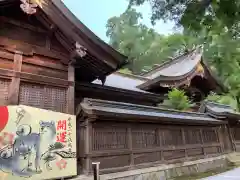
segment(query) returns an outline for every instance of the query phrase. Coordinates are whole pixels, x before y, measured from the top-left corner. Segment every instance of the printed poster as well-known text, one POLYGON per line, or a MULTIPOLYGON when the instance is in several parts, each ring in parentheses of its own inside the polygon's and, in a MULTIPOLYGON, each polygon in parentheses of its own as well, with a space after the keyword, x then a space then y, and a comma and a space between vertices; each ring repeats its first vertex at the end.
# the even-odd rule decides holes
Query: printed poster
POLYGON ((0 180, 22 180, 20 179, 29 180, 52 179, 73 176, 77 175, 76 152, 76 116, 26 106, 20 105, 18 106, 0 106, 0 180))

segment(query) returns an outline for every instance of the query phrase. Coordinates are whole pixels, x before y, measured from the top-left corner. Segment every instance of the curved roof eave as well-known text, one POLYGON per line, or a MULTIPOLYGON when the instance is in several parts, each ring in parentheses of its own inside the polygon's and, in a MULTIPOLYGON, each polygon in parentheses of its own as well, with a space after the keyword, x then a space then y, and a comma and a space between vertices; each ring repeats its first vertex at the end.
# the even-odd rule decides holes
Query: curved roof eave
POLYGON ((185 83, 190 80, 198 74, 196 66, 192 67, 194 68, 189 72, 187 72, 187 73, 180 76, 173 77, 165 76, 159 76, 153 79, 149 79, 149 80, 143 83, 136 87, 146 91, 148 88, 149 87, 155 84, 162 84, 170 87, 172 83, 170 82, 173 82, 174 86, 179 85, 181 85, 185 83))
POLYGON ((44 13, 46 13, 67 36, 70 37, 85 47, 89 52, 93 51, 96 55, 97 53, 102 57, 101 60, 106 61, 111 61, 115 63, 116 65, 115 69, 117 70, 118 69, 124 65, 128 63, 127 58, 126 56, 113 49, 113 48, 103 41, 98 37, 78 19, 64 4, 61 0, 45 0, 37 1, 39 0, 34 0, 37 5, 42 9, 44 13), (58 11, 61 13, 56 13, 56 11, 58 11))

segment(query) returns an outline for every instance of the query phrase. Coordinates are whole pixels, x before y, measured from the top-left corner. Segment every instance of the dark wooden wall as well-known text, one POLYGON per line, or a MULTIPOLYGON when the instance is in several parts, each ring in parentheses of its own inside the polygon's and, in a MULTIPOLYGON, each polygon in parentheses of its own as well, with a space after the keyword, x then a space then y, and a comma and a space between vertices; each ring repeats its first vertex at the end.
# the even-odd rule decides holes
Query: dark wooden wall
POLYGON ((92 122, 93 118, 89 117, 78 126, 78 147, 80 150, 78 156, 79 160, 78 164, 80 173, 88 173, 91 169, 91 162, 100 162, 100 168, 102 173, 114 172, 136 168, 153 166, 153 165, 166 163, 183 162, 189 160, 215 156, 224 153, 225 151, 222 140, 220 136, 220 126, 201 126, 173 125, 153 124, 137 122, 132 123, 125 121, 121 121, 121 123, 112 121, 108 122, 99 120, 92 122))
POLYGON ((72 114, 74 113, 74 69, 72 65, 65 63, 69 61, 70 54, 55 37, 54 33, 47 31, 34 17, 24 18, 21 12, 18 17, 0 16, 0 93, 0 105, 17 104, 21 104, 72 114))
POLYGON ((232 145, 232 147, 235 151, 240 152, 240 125, 238 124, 239 125, 231 126, 230 126, 229 130, 230 132, 231 137, 230 135, 230 141, 232 145))

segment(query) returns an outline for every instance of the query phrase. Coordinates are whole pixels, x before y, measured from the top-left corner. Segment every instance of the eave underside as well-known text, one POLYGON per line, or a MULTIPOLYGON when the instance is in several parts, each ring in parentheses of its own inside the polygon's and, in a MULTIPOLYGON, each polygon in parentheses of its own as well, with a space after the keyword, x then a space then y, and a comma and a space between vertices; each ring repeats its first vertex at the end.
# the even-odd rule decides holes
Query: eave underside
MULTIPOLYGON (((38 9, 37 13, 33 15, 46 29, 49 36, 55 36, 57 39, 65 48, 69 52, 68 56, 63 63, 66 64, 74 60, 74 63, 76 75, 76 81, 90 82, 99 77, 104 77, 114 72, 126 63, 126 58, 119 53, 119 57, 114 57, 109 54, 114 53, 118 56, 118 52, 108 52, 100 50, 101 43, 99 39, 98 45, 92 41, 85 39, 90 35, 75 29, 75 36, 71 36, 68 34, 72 34, 66 27, 71 27, 71 23, 62 15, 58 16, 59 14, 60 12, 56 13, 57 15, 49 15, 44 12, 50 12, 54 8, 56 12, 56 7, 51 3, 49 3, 51 10, 46 9, 38 9), (81 43, 92 48, 86 48, 86 56, 82 57, 76 54, 77 49, 75 45, 77 41, 81 41, 81 43), (65 26, 63 30, 62 23, 65 26), (116 58, 120 58, 121 60, 114 59, 116 58), (60 22, 58 21, 63 20, 60 22)), ((0 16, 5 12, 12 14, 21 11, 20 6, 21 1, 17 0, 0 0, 0 7, 1 11, 0 16)), ((27 19, 31 19, 32 17, 22 13, 27 19)))
POLYGON ((86 83, 76 83, 75 88, 76 86, 76 91, 80 96, 85 97, 96 99, 100 99, 104 100, 115 101, 133 103, 147 105, 155 105, 163 101, 164 97, 163 96, 154 94, 141 92, 129 90, 119 88, 96 84, 86 83))

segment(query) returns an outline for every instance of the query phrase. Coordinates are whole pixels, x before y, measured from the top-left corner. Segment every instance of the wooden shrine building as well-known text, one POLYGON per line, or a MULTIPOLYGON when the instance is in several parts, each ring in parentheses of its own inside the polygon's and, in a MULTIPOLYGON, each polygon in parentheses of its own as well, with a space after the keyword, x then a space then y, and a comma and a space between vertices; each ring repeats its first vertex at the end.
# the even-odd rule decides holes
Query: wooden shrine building
POLYGON ((195 102, 199 102, 205 98, 211 91, 220 92, 224 91, 224 87, 216 77, 204 60, 203 59, 201 46, 196 48, 160 65, 157 66, 148 72, 141 75, 148 80, 138 86, 138 88, 147 91, 161 94, 162 93, 167 93, 170 89, 174 87, 184 89, 191 100, 195 102))
POLYGON ((115 71, 127 62, 126 57, 117 52, 98 38, 69 11, 62 2, 58 0, 48 1, 36 1, 36 11, 33 15, 23 11, 20 7, 22 2, 19 0, 0 0, 0 73, 1 77, 0 82, 1 91, 0 100, 1 104, 21 104, 63 112, 74 114, 75 95, 75 88, 78 82, 90 82, 96 78, 103 79, 107 75, 115 71))
POLYGON ((161 102, 162 102, 169 90, 173 88, 179 88, 184 90, 191 100, 199 105, 211 91, 219 93, 226 91, 220 80, 216 77, 202 57, 202 52, 201 47, 198 47, 165 63, 156 66, 151 70, 139 76, 116 72, 107 76, 103 87, 101 80, 96 80, 89 84, 82 84, 82 86, 78 88, 80 94, 84 94, 85 97, 97 98, 97 99, 118 101, 155 106, 161 102))
POLYGON ((225 153, 239 150, 240 138, 238 128, 239 114, 233 111, 226 112, 226 108, 220 108, 215 104, 204 104, 198 112, 182 112, 153 107, 163 100, 163 95, 172 86, 183 88, 188 84, 190 94, 196 94, 195 100, 199 101, 211 91, 221 90, 221 86, 212 75, 210 71, 203 61, 201 51, 197 49, 164 64, 141 76, 124 75, 115 72, 127 63, 127 58, 102 41, 76 18, 60 0, 33 0, 29 1, 11 0, 0 0, 0 105, 16 105, 21 104, 76 115, 77 119, 77 158, 78 174, 88 173, 92 171, 90 162, 101 161, 100 169, 102 173, 121 171, 160 164, 172 163, 221 155, 225 153))

